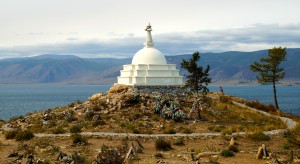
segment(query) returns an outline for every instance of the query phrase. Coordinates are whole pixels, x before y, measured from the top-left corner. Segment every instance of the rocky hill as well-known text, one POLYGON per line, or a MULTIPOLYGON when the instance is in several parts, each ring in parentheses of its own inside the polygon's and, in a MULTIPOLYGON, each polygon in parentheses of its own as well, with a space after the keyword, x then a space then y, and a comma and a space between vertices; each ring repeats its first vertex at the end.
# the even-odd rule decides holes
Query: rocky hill
POLYGON ((274 117, 269 117, 245 108, 236 105, 232 102, 248 103, 243 99, 219 93, 209 93, 209 97, 197 99, 193 94, 185 94, 171 95, 154 93, 150 94, 132 92, 132 88, 121 85, 115 85, 106 93, 98 93, 92 96, 85 102, 75 102, 67 106, 38 112, 30 113, 25 116, 14 118, 4 123, 0 121, 4 132, 0 134, 0 163, 25 163, 29 161, 43 163, 92 163, 99 164, 106 160, 124 160, 140 163, 185 163, 193 161, 212 163, 240 163, 246 161, 250 163, 263 163, 270 162, 275 159, 281 162, 287 162, 288 150, 293 150, 296 162, 299 155, 299 127, 287 133, 269 136, 261 132, 286 128, 284 123, 274 117), (256 149, 263 144, 267 146, 269 153, 281 152, 275 156, 259 154, 256 149), (195 105, 197 101, 201 102, 201 117, 199 120, 195 105))

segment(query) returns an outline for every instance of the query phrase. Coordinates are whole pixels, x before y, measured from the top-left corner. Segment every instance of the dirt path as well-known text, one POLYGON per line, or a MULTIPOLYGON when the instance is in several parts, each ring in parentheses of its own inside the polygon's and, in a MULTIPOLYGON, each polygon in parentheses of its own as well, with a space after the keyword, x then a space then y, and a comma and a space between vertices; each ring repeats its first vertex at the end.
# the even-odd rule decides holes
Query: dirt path
MULTIPOLYGON (((103 132, 81 132, 80 134, 84 136, 88 136, 107 137, 116 137, 127 138, 125 137, 133 138, 137 138, 135 137, 142 138, 151 138, 170 137, 182 137, 197 138, 206 137, 221 136, 222 134, 218 132, 206 133, 199 133, 183 134, 179 133, 173 134, 141 134, 125 133, 121 133, 103 132)), ((72 135, 71 133, 59 134, 49 134, 41 133, 37 133, 36 132, 35 137, 68 137, 72 135)), ((267 131, 263 132, 268 135, 275 135, 285 131, 287 129, 279 129, 277 130, 267 131)), ((245 135, 245 132, 239 132, 237 133, 232 133, 231 135, 235 136, 238 135, 245 135)))

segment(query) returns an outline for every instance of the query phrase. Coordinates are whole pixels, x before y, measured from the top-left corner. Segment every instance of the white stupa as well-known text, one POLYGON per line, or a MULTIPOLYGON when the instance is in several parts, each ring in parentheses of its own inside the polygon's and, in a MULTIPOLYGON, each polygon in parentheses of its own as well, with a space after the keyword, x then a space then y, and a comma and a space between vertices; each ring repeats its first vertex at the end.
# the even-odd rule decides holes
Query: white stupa
POLYGON ((164 55, 157 49, 153 48, 154 44, 151 34, 152 29, 150 23, 145 30, 147 32, 146 41, 143 48, 136 53, 133 58, 131 64, 123 65, 123 70, 120 71, 120 76, 116 78, 118 78, 118 84, 122 84, 130 86, 181 86, 183 82, 182 77, 183 76, 179 76, 179 70, 177 69, 175 64, 168 64, 164 55))

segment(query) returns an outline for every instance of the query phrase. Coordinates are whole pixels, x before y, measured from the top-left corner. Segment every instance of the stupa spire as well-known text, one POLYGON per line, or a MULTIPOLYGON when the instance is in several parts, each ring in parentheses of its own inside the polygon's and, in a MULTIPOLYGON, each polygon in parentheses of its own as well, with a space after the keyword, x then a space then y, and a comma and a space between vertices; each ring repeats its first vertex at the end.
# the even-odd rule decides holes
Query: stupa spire
POLYGON ((154 43, 152 39, 151 33, 152 29, 150 24, 149 22, 148 27, 147 25, 145 31, 147 32, 146 39, 145 43, 144 44, 145 47, 153 47, 154 45, 154 43))

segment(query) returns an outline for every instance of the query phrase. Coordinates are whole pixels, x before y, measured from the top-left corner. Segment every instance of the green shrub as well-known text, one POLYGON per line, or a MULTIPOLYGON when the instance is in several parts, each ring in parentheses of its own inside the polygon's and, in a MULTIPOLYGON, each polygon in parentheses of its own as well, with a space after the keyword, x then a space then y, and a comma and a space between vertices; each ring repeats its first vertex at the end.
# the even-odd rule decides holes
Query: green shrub
POLYGON ((53 135, 54 134, 62 134, 66 132, 64 128, 63 130, 63 127, 59 126, 57 127, 52 130, 53 135))
POLYGON ((93 118, 95 114, 94 111, 90 110, 86 112, 84 116, 84 118, 88 120, 92 120, 92 118, 93 118))
POLYGON ((165 134, 176 134, 176 130, 171 128, 170 129, 166 129, 162 132, 165 134))
POLYGON ((82 101, 78 99, 78 101, 77 99, 75 103, 78 104, 82 104, 84 102, 82 101))
POLYGON ((173 149, 172 148, 170 142, 166 141, 162 139, 157 139, 155 142, 155 146, 156 150, 163 150, 164 151, 173 149))
POLYGON ((127 124, 123 123, 122 122, 121 127, 125 127, 133 133, 136 134, 140 134, 140 131, 137 129, 136 128, 134 125, 130 124, 127 124))
POLYGON ((73 110, 69 110, 71 111, 68 111, 65 117, 65 120, 69 122, 76 121, 77 119, 75 116, 75 112, 73 110))
POLYGON ((300 140, 299 140, 294 137, 291 137, 287 138, 288 143, 290 143, 300 147, 300 140))
POLYGON ((248 134, 250 135, 248 137, 254 141, 269 141, 270 140, 270 136, 267 135, 262 132, 256 132, 252 134, 248 134))
MULTIPOLYGON (((120 153, 120 148, 114 147, 109 147, 105 145, 102 145, 101 150, 98 156, 97 157, 101 164, 122 164, 124 162, 124 158, 122 154, 120 153)), ((122 149, 126 152, 127 151, 126 148, 123 147, 122 149)), ((128 163, 130 163, 129 161, 128 163)))
POLYGON ((184 134, 190 134, 194 132, 191 130, 192 129, 186 128, 182 131, 184 134))
POLYGON ((34 135, 31 131, 27 130, 23 130, 25 131, 20 131, 16 134, 15 139, 18 141, 29 140, 33 138, 34 136, 34 135))
POLYGON ((71 133, 77 133, 81 132, 82 126, 80 125, 75 125, 71 127, 70 130, 71 133))
POLYGON ((273 113, 277 111, 276 107, 275 106, 271 104, 267 105, 265 105, 261 103, 257 100, 253 101, 251 101, 246 103, 246 105, 259 110, 266 111, 264 112, 269 112, 273 113))
POLYGON ((231 98, 227 96, 223 95, 222 94, 219 98, 220 102, 227 103, 231 103, 231 98))
POLYGON ((86 163, 86 158, 85 157, 80 155, 76 152, 74 152, 71 156, 74 162, 75 163, 82 164, 86 163))
POLYGON ((134 128, 132 131, 134 134, 140 134, 140 131, 139 130, 134 128))
POLYGON ((224 151, 223 149, 220 153, 220 155, 226 157, 230 157, 234 156, 234 153, 232 151, 224 149, 224 151))
POLYGON ((238 149, 236 145, 230 145, 228 149, 229 150, 233 152, 238 152, 238 149))
POLYGON ((282 145, 283 149, 290 149, 291 147, 290 143, 285 143, 282 145))
POLYGON ((87 144, 87 138, 79 134, 73 134, 72 137, 72 143, 75 144, 87 144))
POLYGON ((221 132, 222 135, 226 135, 226 134, 230 135, 235 132, 236 132, 235 127, 230 127, 223 129, 221 132))
POLYGON ((8 122, 13 122, 19 119, 23 119, 25 117, 21 115, 22 116, 15 116, 10 118, 8 122))
POLYGON ((5 132, 5 138, 8 139, 15 139, 15 137, 18 132, 17 130, 11 130, 13 131, 9 131, 5 132))
POLYGON ((104 125, 105 123, 105 121, 101 120, 97 120, 93 122, 92 125, 94 127, 96 127, 100 125, 104 125))
POLYGON ((209 126, 208 129, 209 131, 220 132, 226 127, 222 126, 209 126))
POLYGON ((175 139, 173 144, 179 146, 186 145, 184 144, 184 140, 181 136, 180 138, 177 138, 175 139))

